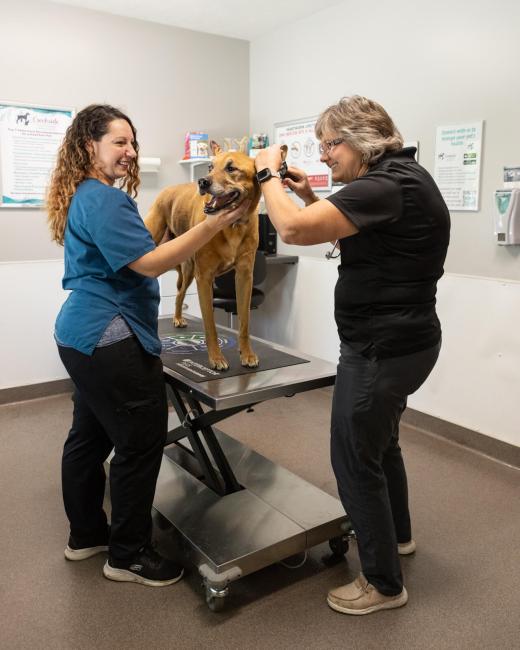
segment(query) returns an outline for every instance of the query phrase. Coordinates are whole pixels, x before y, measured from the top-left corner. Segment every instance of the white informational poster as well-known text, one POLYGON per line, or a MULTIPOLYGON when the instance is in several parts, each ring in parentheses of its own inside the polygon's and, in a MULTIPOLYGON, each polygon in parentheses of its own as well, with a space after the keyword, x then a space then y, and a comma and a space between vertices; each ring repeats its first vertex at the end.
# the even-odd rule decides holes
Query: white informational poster
POLYGON ((477 211, 479 204, 479 192, 483 121, 475 123, 438 127, 436 137, 435 162, 434 178, 449 209, 456 211, 477 211))
POLYGON ((314 129, 317 117, 275 124, 274 129, 274 142, 280 145, 284 144, 288 146, 287 164, 301 169, 307 174, 312 188, 316 191, 330 191, 332 183, 330 169, 320 161, 319 142, 315 136, 314 129))
POLYGON ((0 102, 0 207, 35 207, 43 205, 46 190, 55 162, 57 151, 63 139, 66 130, 72 120, 74 113, 73 109, 64 109, 0 102))

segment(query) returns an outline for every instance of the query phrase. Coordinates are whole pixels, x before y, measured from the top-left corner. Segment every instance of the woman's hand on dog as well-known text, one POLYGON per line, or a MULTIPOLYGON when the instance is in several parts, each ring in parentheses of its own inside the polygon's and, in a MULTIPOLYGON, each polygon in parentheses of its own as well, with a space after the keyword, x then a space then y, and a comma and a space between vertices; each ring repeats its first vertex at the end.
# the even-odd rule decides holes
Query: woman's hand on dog
POLYGON ((213 216, 209 214, 206 216, 206 220, 212 222, 217 230, 220 230, 238 221, 249 212, 251 205, 251 200, 247 199, 234 208, 221 210, 213 216))
MULTIPOLYGON (((283 182, 283 185, 296 193, 296 195, 304 201, 306 205, 310 205, 318 200, 311 187, 306 173, 302 170, 295 167, 289 166, 283 182)), ((280 169, 284 157, 280 145, 275 144, 260 151, 255 158, 255 167, 259 171, 268 167, 273 173, 280 169)))
POLYGON ((255 165, 257 172, 268 167, 273 173, 279 170, 282 164, 282 151, 279 145, 274 144, 264 149, 261 149, 255 158, 255 165))

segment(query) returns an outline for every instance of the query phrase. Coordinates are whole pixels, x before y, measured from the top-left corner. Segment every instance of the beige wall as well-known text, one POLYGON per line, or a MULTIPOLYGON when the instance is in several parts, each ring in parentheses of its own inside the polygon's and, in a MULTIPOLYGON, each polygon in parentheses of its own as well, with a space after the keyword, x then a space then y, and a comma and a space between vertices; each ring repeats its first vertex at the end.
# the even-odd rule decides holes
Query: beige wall
MULTIPOLYGON (((80 109, 90 103, 109 102, 127 111, 137 127, 142 156, 160 157, 163 162, 160 175, 144 175, 138 201, 141 213, 145 213, 159 189, 172 183, 187 182, 189 171, 176 163, 183 155, 183 136, 187 130, 207 130, 215 139, 248 134, 249 110, 249 45, 247 41, 216 36, 64 6, 27 0, 17 6, 11 1, 0 0, 0 101, 15 101, 80 109)), ((0 213, 0 261, 52 259, 62 257, 62 249, 50 242, 43 211, 35 209, 2 209, 0 213)))
MULTIPOLYGON (((380 101, 392 115, 406 140, 419 140, 421 162, 431 173, 433 169, 436 126, 485 119, 481 176, 480 212, 456 212, 452 214, 452 241, 445 269, 453 273, 520 280, 520 246, 506 247, 496 246, 493 235, 493 191, 501 186, 502 166, 509 164, 520 165, 520 146, 518 62, 520 58, 520 4, 515 0, 472 0, 439 0, 435 2, 420 0, 363 3, 350 0, 307 18, 283 25, 277 31, 251 42, 251 130, 273 130, 273 123, 316 114, 345 94, 363 94, 380 101)), ((282 250, 323 257, 323 247, 312 247, 305 250, 282 246, 282 250)))

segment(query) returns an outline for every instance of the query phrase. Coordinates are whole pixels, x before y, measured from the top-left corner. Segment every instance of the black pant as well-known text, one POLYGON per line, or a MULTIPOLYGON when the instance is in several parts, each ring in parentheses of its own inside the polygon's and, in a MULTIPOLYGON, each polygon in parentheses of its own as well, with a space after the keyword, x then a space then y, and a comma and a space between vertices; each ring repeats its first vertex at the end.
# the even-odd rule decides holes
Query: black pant
POLYGON ((88 546, 106 535, 107 520, 103 508, 105 481, 104 462, 113 448, 115 452, 110 464, 111 521, 110 554, 114 559, 128 560, 152 537, 151 509, 167 431, 167 404, 161 359, 146 352, 134 336, 114 344, 96 349, 91 357, 71 348, 59 346, 60 357, 75 385, 73 423, 64 446, 62 465, 62 480, 64 504, 72 535, 76 541, 88 546))
POLYGON ((341 501, 350 517, 356 534, 361 566, 366 579, 385 595, 397 595, 402 591, 403 585, 397 544, 411 540, 407 479, 398 439, 400 418, 406 406, 407 397, 418 389, 428 376, 435 365, 440 349, 440 343, 435 347, 405 356, 379 360, 370 360, 352 350, 349 346, 342 344, 332 408, 331 429, 331 458, 341 501))

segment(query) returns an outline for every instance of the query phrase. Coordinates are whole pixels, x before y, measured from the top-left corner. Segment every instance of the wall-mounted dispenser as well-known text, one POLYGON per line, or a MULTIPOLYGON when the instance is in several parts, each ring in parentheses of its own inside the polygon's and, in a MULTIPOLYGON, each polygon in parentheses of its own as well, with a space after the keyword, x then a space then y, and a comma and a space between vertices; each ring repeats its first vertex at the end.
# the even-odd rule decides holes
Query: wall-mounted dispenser
POLYGON ((520 244, 520 189, 505 189, 495 191, 495 233, 497 245, 507 245, 520 244))
POLYGON ((161 158, 143 157, 139 159, 140 171, 144 173, 155 173, 159 172, 161 164, 161 158))

